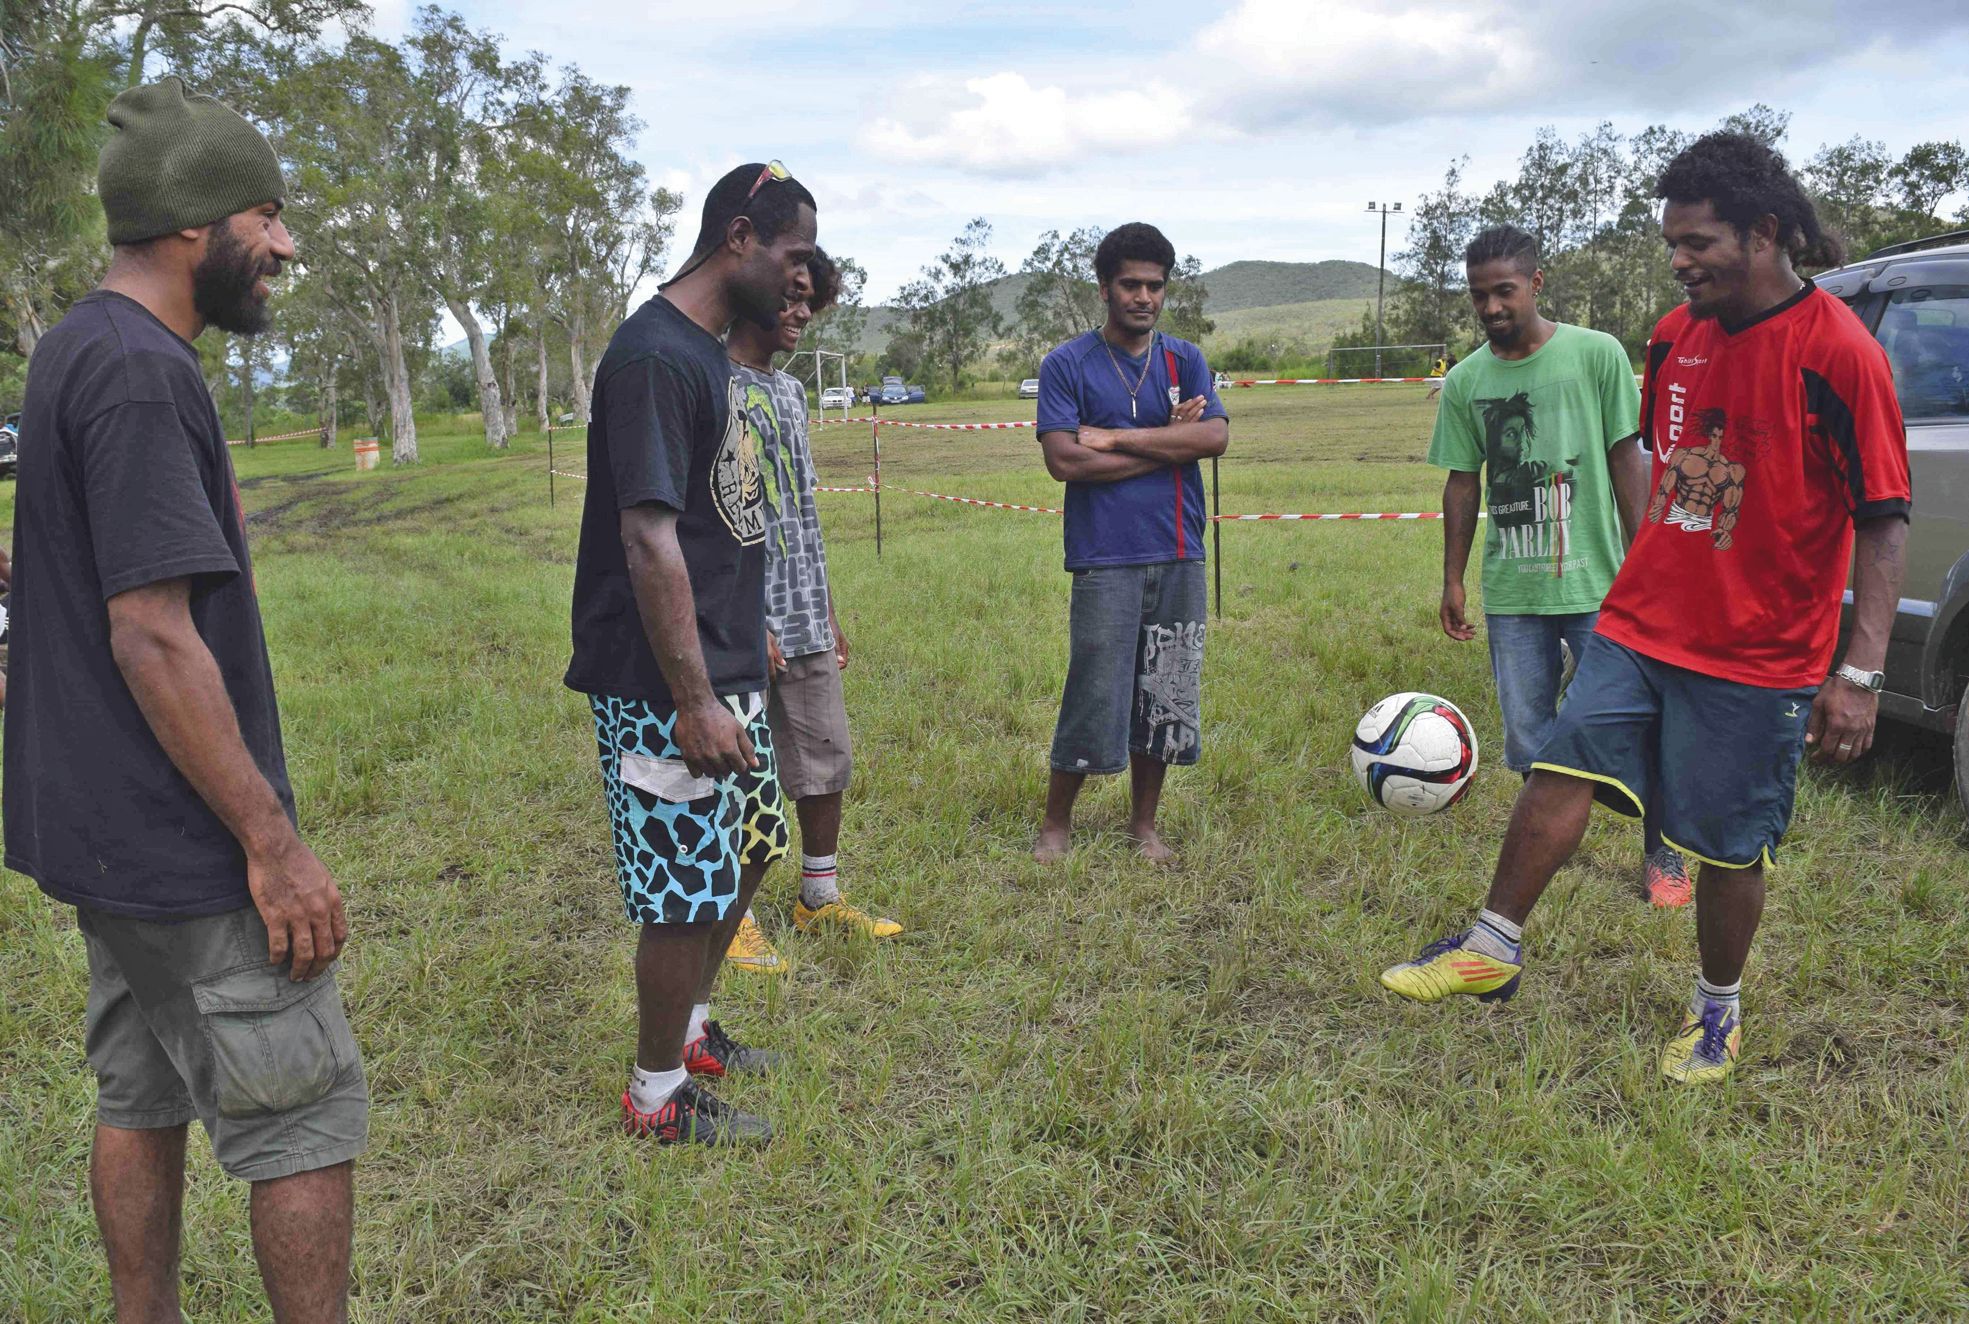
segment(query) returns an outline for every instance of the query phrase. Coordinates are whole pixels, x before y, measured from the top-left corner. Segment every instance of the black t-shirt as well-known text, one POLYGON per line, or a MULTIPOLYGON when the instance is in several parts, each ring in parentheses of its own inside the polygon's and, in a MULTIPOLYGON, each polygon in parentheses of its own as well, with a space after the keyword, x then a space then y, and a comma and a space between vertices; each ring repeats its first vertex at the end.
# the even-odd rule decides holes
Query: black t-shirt
POLYGON ((219 913, 249 904, 243 849, 168 758, 139 709, 112 655, 106 602, 119 593, 166 579, 190 578, 192 623, 217 662, 249 753, 294 817, 273 686, 230 457, 195 351, 134 300, 99 290, 77 301, 40 343, 30 365, 22 415, 14 535, 11 636, 4 724, 4 862, 64 902, 135 916, 166 920, 219 913))
POLYGON ((694 596, 699 639, 712 688, 721 695, 761 692, 767 685, 764 633, 764 502, 758 448, 736 399, 736 383, 724 346, 659 294, 640 306, 617 330, 598 366, 588 432, 588 478, 575 575, 572 618, 573 658, 564 682, 579 692, 671 702, 670 692, 654 657, 635 601, 619 530, 619 512, 639 504, 657 503, 679 512, 677 535, 694 596))

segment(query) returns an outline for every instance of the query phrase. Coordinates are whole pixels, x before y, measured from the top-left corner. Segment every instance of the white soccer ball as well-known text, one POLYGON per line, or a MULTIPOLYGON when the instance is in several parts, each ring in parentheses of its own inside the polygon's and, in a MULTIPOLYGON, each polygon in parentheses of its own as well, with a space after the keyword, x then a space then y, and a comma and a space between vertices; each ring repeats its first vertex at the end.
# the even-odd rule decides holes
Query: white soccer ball
POLYGON ((1439 696, 1417 692, 1403 692, 1388 696, 1370 708, 1357 725, 1351 753, 1354 771, 1363 789, 1374 802, 1403 818, 1431 815, 1457 802, 1467 790, 1478 764, 1478 745, 1472 727, 1459 708, 1439 696))

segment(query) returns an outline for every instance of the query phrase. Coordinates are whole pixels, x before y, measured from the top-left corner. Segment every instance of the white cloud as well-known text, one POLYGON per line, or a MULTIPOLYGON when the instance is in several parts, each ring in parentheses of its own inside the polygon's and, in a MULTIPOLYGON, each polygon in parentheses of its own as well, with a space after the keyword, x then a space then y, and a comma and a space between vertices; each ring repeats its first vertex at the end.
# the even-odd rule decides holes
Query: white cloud
POLYGON ((1023 174, 1087 159, 1088 155, 1118 150, 1137 151, 1166 145, 1187 133, 1191 123, 1186 99, 1156 82, 1137 88, 1106 88, 1072 92, 1060 86, 1033 86, 1022 73, 1005 72, 964 80, 962 97, 951 96, 935 79, 915 79, 904 92, 915 104, 905 117, 877 118, 862 135, 865 148, 897 159, 954 166, 985 174, 1023 174))
POLYGON ((1792 0, 1780 21, 1754 4, 1712 7, 1697 26, 1651 0, 1358 0, 1315 7, 1304 0, 1241 0, 1192 39, 1128 68, 1156 70, 1152 80, 1118 88, 1112 77, 1063 66, 1050 74, 1006 71, 964 78, 921 76, 901 88, 891 111, 865 124, 860 144, 890 158, 1000 177, 1040 176, 1106 156, 1154 153, 1174 142, 1261 140, 1282 129, 1354 127, 1369 131, 1418 122, 1458 121, 1467 131, 1479 120, 1646 114, 1661 118, 1716 114, 1761 100, 1782 104, 1812 90, 1804 75, 1874 50, 1918 51, 1944 36, 1969 30, 1969 7, 1958 0, 1876 0, 1873 27, 1857 31, 1844 0, 1792 0))

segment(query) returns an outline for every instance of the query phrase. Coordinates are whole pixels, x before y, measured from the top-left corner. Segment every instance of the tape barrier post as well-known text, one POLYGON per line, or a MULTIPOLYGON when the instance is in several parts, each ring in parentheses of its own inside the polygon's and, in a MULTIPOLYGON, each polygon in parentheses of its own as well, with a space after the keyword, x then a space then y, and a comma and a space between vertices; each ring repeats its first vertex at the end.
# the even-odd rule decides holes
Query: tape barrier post
POLYGON ((1216 615, 1221 622, 1223 559, 1221 548, 1221 533, 1222 529, 1218 458, 1214 455, 1211 459, 1212 481, 1212 555, 1215 562, 1215 581, 1216 615))
POLYGON ((549 480, 550 510, 555 506, 555 471, 556 467, 553 440, 554 427, 550 424, 547 429, 547 442, 549 454, 549 480))
POLYGON ((878 559, 882 557, 883 537, 882 506, 881 497, 882 488, 880 468, 880 421, 878 417, 871 420, 871 435, 873 451, 873 472, 871 476, 875 511, 876 540, 878 559))

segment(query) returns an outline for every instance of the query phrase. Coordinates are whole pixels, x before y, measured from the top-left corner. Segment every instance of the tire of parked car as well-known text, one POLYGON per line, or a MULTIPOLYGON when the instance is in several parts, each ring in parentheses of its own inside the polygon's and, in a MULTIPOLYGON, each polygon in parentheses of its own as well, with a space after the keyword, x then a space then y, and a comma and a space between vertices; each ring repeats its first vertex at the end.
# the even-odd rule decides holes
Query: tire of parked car
POLYGON ((1965 690, 1958 708, 1956 725, 1952 741, 1953 765, 1956 792, 1965 814, 1969 814, 1969 686, 1965 686, 1965 690))

